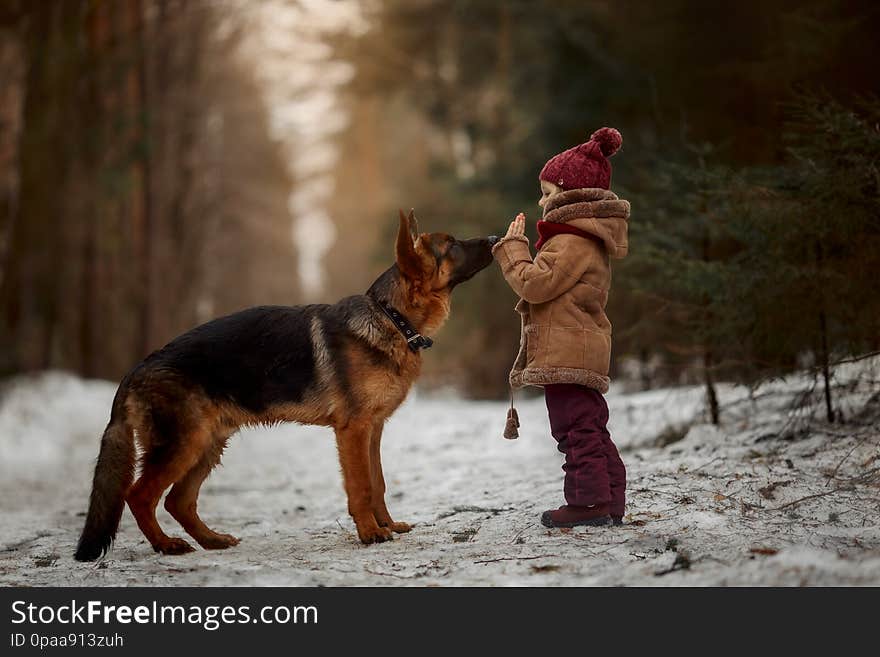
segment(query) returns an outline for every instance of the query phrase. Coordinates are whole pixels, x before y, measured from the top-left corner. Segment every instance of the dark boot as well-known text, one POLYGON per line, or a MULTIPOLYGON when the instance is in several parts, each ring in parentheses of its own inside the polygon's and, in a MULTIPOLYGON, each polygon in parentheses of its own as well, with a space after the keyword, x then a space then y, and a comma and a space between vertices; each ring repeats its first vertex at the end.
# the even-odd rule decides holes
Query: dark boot
POLYGON ((623 524, 623 517, 621 516, 616 516, 612 515, 611 517, 612 525, 617 526, 622 526, 623 524))
POLYGON ((548 510, 543 513, 541 519, 542 524, 547 527, 563 527, 567 528, 579 526, 602 526, 611 523, 607 503, 602 505, 584 506, 563 505, 556 510, 548 510))

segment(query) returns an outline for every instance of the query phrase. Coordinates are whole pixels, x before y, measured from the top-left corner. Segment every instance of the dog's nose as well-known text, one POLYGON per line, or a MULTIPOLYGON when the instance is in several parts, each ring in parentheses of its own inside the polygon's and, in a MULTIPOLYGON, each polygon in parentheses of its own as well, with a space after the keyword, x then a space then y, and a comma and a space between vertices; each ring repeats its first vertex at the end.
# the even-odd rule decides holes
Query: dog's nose
POLYGON ((488 241, 490 246, 494 246, 498 241, 500 239, 496 236, 494 235, 487 237, 487 241, 488 241))

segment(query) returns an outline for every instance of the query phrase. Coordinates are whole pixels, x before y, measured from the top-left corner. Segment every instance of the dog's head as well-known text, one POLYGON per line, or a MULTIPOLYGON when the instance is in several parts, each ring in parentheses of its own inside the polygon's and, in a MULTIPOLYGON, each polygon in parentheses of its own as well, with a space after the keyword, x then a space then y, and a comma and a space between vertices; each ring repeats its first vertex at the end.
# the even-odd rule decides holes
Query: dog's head
POLYGON ((459 240, 445 233, 419 233, 418 224, 412 211, 406 216, 401 209, 396 246, 396 263, 402 275, 426 291, 437 293, 449 293, 457 285, 468 280, 491 263, 493 259, 491 249, 498 238, 493 236, 466 240, 459 240))

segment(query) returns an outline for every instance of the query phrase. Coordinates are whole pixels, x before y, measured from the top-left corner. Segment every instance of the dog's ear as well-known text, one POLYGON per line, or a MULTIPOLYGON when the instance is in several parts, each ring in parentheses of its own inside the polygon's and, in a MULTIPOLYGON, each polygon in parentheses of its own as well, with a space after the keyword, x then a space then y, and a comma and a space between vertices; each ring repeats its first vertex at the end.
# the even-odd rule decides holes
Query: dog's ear
POLYGON ((416 218, 414 214, 414 209, 411 209, 407 217, 409 222, 411 235, 414 243, 418 240, 420 233, 418 223, 416 218))
POLYGON ((422 277, 423 273, 421 259, 415 249, 415 242, 412 234, 410 217, 412 217, 412 211, 409 216, 406 216, 401 209, 399 213, 400 219, 400 224, 396 244, 396 259, 398 267, 405 276, 415 279, 422 277))

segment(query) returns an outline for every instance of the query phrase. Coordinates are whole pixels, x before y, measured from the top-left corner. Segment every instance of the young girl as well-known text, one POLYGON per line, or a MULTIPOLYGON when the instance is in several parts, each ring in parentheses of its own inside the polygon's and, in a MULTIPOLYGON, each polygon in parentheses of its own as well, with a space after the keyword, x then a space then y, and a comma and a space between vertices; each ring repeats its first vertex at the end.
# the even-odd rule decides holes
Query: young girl
POLYGON ((532 260, 522 212, 512 222, 506 235, 492 249, 508 284, 521 298, 515 309, 522 315, 521 347, 509 376, 512 388, 528 385, 544 387, 551 432, 565 456, 564 506, 543 513, 541 521, 547 527, 620 524, 624 515, 626 474, 618 452, 606 428, 608 410, 603 394, 607 392, 611 344, 611 325, 605 313, 611 279, 610 258, 623 258, 627 252, 627 225, 631 205, 609 191, 611 169, 608 159, 623 143, 619 131, 602 127, 585 143, 558 154, 546 163, 539 176, 544 220, 538 221, 537 256, 532 260))

